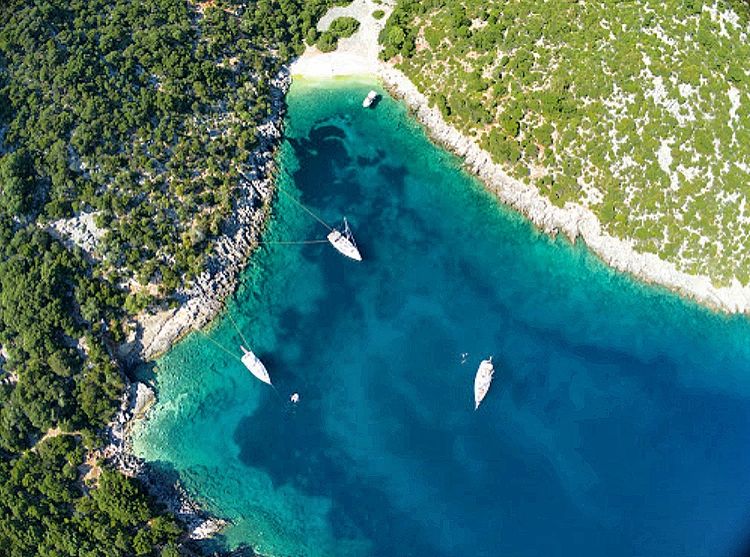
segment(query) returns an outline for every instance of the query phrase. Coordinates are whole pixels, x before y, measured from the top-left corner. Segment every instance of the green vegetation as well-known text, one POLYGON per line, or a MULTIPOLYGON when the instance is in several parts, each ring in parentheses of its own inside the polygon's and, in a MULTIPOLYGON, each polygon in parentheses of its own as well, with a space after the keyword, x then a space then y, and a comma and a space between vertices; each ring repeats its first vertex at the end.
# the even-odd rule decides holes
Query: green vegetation
POLYGON ((0 461, 0 553, 8 557, 28 557, 34 555, 89 557, 111 556, 116 557, 123 555, 173 557, 178 556, 178 539, 182 531, 172 518, 155 510, 137 482, 113 471, 105 470, 98 479, 98 486, 87 495, 78 480, 79 472, 77 468, 83 455, 83 449, 72 437, 58 436, 39 443, 34 451, 29 451, 12 461, 0 461))
POLYGON ((336 49, 338 44, 339 39, 352 36, 358 29, 360 24, 356 18, 350 17, 339 17, 332 21, 328 29, 321 34, 317 40, 316 45, 321 52, 330 52, 336 49))
POLYGON ((261 0, 250 2, 219 0, 203 4, 173 0, 12 0, 0 6, 0 490, 0 555, 75 557, 186 554, 179 525, 153 507, 136 482, 105 468, 92 457, 102 444, 101 433, 118 406, 125 380, 113 350, 124 338, 123 323, 143 308, 154 309, 176 301, 198 273, 231 208, 239 171, 257 144, 256 127, 270 113, 270 81, 284 62, 304 49, 303 39, 333 1, 327 0, 261 0), (100 239, 85 252, 61 229, 83 215, 92 216, 100 239), (89 467, 102 474, 85 476, 89 467))
POLYGON ((0 391, 0 448, 15 452, 30 446, 38 435, 54 427, 61 427, 67 431, 85 431, 91 436, 110 418, 121 393, 122 381, 115 363, 105 352, 105 338, 116 342, 121 337, 116 324, 123 298, 108 282, 91 277, 80 251, 70 252, 45 232, 28 226, 14 232, 10 221, 4 218, 0 223, 0 238, 4 239, 0 253, 0 342, 8 356, 3 368, 19 380, 14 386, 4 386, 0 391))
POLYGON ((555 203, 578 202, 593 209, 611 234, 633 240, 639 250, 657 253, 685 270, 709 275, 717 284, 726 284, 734 277, 750 283, 750 231, 746 224, 750 209, 750 47, 747 3, 723 0, 619 2, 533 2, 529 0, 448 0, 400 0, 381 35, 385 58, 393 59, 453 125, 476 140, 515 177, 534 184, 555 203))
POLYGON ((257 144, 255 126, 269 111, 269 82, 285 59, 303 50, 302 39, 327 2, 259 1, 246 11, 241 3, 217 2, 201 11, 174 0, 130 2, 107 0, 60 2, 39 0, 36 6, 3 10, 0 50, 5 63, 3 97, 10 109, 4 143, 19 148, 0 161, 0 178, 5 178, 1 202, 11 214, 27 213, 44 223, 83 211, 97 213, 97 223, 107 229, 101 255, 110 255, 105 271, 121 282, 132 279, 144 286, 154 282, 164 295, 198 275, 211 240, 229 212, 238 168, 257 144))
POLYGON ((379 20, 383 18, 385 14, 384 10, 380 9, 379 9, 372 12, 372 16, 374 19, 379 20))

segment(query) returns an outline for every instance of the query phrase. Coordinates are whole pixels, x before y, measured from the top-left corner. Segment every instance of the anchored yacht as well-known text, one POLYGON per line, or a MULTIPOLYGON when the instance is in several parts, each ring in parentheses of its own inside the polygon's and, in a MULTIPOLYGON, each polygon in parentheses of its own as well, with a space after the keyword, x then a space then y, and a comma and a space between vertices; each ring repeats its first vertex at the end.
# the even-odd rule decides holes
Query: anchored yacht
POLYGON ((267 370, 264 365, 253 352, 247 349, 243 346, 239 346, 243 350, 243 355, 241 361, 245 366, 256 378, 269 385, 272 385, 271 380, 267 370))
POLYGON ((494 367, 492 363, 492 356, 490 358, 481 362, 475 377, 474 385, 475 409, 477 409, 488 392, 491 384, 494 372, 494 367))
POLYGON ((352 233, 348 225, 346 218, 343 218, 343 230, 333 229, 327 236, 328 241, 332 244, 335 249, 346 256, 357 261, 362 261, 362 257, 359 251, 352 233))
POLYGON ((372 106, 376 102, 379 97, 379 95, 375 90, 371 90, 363 101, 361 106, 364 108, 368 108, 372 106))

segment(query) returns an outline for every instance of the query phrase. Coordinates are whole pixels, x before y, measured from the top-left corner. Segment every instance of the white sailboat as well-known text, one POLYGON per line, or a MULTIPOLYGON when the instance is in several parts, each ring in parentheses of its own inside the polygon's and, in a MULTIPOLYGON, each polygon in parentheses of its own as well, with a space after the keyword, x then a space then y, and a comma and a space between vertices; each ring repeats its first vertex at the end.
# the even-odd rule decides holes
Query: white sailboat
POLYGON ((264 365, 253 352, 241 345, 240 347, 243 351, 243 355, 241 361, 245 366, 256 378, 269 385, 272 385, 271 380, 267 370, 264 365))
POLYGON ((332 244, 335 249, 346 256, 357 261, 362 261, 362 257, 355 242, 354 237, 348 225, 346 218, 344 216, 343 223, 344 225, 343 230, 333 229, 327 236, 328 241, 332 244))
POLYGON ((363 101, 361 106, 364 108, 368 108, 372 106, 376 101, 378 99, 379 95, 375 90, 371 90, 363 101))
POLYGON ((492 356, 490 358, 481 362, 475 377, 474 385, 475 409, 477 409, 482 401, 488 393, 492 380, 494 372, 494 367, 492 363, 492 356))

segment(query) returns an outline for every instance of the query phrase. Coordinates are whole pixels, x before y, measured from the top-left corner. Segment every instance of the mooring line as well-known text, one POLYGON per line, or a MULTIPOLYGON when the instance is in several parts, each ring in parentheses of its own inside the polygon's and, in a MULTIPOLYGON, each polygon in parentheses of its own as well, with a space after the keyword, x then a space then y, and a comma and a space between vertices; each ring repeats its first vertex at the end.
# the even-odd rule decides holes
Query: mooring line
POLYGON ((259 241, 258 244, 277 245, 304 245, 315 244, 328 243, 328 240, 324 239, 318 240, 296 241, 259 241))
POLYGON ((210 341, 222 350, 228 354, 232 357, 240 361, 241 363, 241 358, 240 358, 234 353, 229 350, 222 345, 211 337, 208 334, 201 330, 200 333, 202 334, 210 341))
POLYGON ((330 231, 334 229, 330 226, 313 212, 289 193, 284 190, 281 185, 277 183, 277 190, 283 193, 291 200, 304 210, 321 224, 330 231))
POLYGON ((227 308, 227 315, 235 328, 244 344, 247 349, 251 349, 250 345, 245 338, 232 316, 230 311, 227 308))

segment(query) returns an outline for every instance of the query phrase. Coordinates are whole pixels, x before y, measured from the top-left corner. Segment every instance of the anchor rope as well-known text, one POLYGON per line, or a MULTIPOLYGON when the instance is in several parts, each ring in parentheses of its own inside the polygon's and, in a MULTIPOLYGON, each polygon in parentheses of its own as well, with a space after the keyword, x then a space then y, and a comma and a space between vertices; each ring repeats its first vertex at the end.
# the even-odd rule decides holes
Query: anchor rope
POLYGON ((241 357, 240 359, 237 355, 226 348, 203 331, 198 331, 202 334, 210 341, 222 350, 228 354, 232 357, 240 361, 241 363, 241 357))
MULTIPOLYGON (((276 183, 277 190, 287 196, 290 200, 296 204, 305 211, 327 229, 332 232, 333 228, 320 217, 294 197, 293 195, 283 189, 278 179, 276 183)), ((242 177, 246 180, 252 185, 252 181, 242 172, 238 171, 242 177)))
POLYGON ((236 323, 232 316, 230 311, 227 311, 227 315, 232 323, 235 329, 238 333, 240 337, 247 349, 251 349, 250 344, 249 344, 239 328, 236 323))
POLYGON ((310 215, 327 229, 332 232, 333 228, 324 221, 311 210, 299 201, 293 196, 289 193, 284 190, 280 185, 277 185, 277 189, 282 193, 287 196, 287 198, 291 200, 310 215))
POLYGON ((315 244, 328 243, 328 240, 322 239, 318 240, 294 241, 260 241, 257 243, 262 244, 289 245, 304 245, 315 244))

